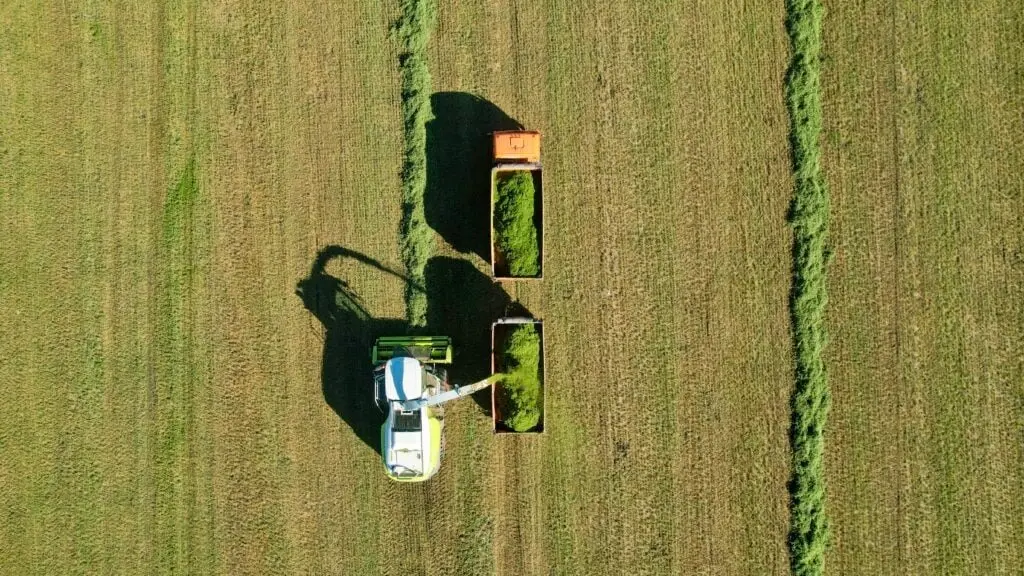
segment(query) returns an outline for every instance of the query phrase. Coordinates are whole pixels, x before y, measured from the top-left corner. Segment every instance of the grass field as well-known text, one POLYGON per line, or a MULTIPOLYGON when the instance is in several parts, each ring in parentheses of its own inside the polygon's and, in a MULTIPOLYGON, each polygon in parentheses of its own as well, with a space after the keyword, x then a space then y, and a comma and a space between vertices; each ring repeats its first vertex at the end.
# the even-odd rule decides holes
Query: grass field
POLYGON ((1023 113, 1021 63, 1005 56, 1022 48, 1022 6, 1009 3, 873 2, 864 7, 832 6, 825 29, 829 58, 825 66, 826 171, 832 184, 835 258, 830 282, 832 341, 829 358, 832 373, 833 407, 825 453, 834 544, 826 564, 837 574, 1010 574, 1024 566, 1024 363, 1024 251, 1024 185, 1019 168, 1024 162, 1024 143, 1019 128, 1023 113))
MULTIPOLYGON (((207 2, 3 4, 0 9, 0 375, 6 394, 0 418, 0 573, 617 574, 787 574, 790 398, 794 371, 789 311, 792 181, 783 82, 789 57, 782 2, 441 2, 426 59, 433 78, 424 219, 438 234, 422 280, 427 298, 426 328, 455 338, 455 377, 469 380, 486 371, 491 319, 524 310, 545 320, 545 434, 495 438, 484 400, 460 402, 448 411, 445 459, 438 477, 415 487, 390 483, 381 470, 368 377, 371 338, 408 330, 399 225, 402 215, 403 128, 396 1, 320 5, 219 1, 207 2), (487 131, 519 125, 544 132, 544 281, 496 284, 488 278, 487 131)), ((978 3, 832 6, 825 20, 824 167, 833 197, 828 362, 834 401, 826 437, 826 474, 832 534, 825 570, 837 574, 1014 573, 1024 561, 1024 412, 1022 224, 1020 63, 1022 9, 988 0, 978 3)))

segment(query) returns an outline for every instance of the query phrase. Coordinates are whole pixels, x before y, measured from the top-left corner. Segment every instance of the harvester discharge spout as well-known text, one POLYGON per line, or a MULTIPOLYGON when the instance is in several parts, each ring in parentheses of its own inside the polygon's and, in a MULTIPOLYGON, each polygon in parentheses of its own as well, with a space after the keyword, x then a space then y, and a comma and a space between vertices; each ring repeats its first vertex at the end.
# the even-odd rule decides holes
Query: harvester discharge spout
POLYGON ((500 379, 501 374, 495 374, 485 379, 475 383, 464 386, 454 385, 452 389, 442 393, 426 398, 416 400, 408 401, 402 404, 403 410, 416 410, 431 406, 437 406, 472 394, 479 391, 487 388, 500 379))

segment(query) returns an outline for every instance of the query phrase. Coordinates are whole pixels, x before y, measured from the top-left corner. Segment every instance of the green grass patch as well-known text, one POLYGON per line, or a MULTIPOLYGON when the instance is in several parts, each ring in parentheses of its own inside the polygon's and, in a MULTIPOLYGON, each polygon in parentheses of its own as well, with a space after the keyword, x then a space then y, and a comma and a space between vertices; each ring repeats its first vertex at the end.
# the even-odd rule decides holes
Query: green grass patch
POLYGON ((195 497, 196 484, 187 467, 197 440, 192 433, 196 419, 195 388, 201 378, 194 347, 195 328, 191 313, 191 301, 196 279, 196 221, 200 192, 197 181, 195 159, 189 159, 168 191, 163 207, 162 228, 163 232, 160 250, 161 266, 155 298, 159 321, 154 337, 158 360, 153 368, 158 383, 155 390, 158 408, 150 439, 155 452, 151 455, 155 495, 154 506, 161 520, 155 527, 161 545, 154 550, 156 566, 168 571, 187 564, 188 557, 195 553, 194 543, 188 536, 196 518, 195 497))
POLYGON ((542 408, 542 385, 540 377, 540 362, 541 346, 540 335, 533 324, 522 324, 511 331, 505 343, 503 354, 505 369, 502 379, 501 409, 500 413, 504 416, 503 421, 508 427, 517 432, 525 432, 539 425, 542 408))
POLYGON ((426 221, 424 209, 424 197, 427 175, 426 146, 426 124, 432 117, 430 101, 431 78, 427 64, 427 46, 436 15, 436 8, 431 0, 402 0, 401 5, 402 14, 394 29, 403 44, 399 58, 401 78, 401 101, 404 135, 404 157, 402 171, 402 218, 400 226, 401 254, 411 282, 407 283, 406 292, 407 319, 412 326, 426 325, 427 297, 420 287, 424 285, 424 271, 433 249, 433 233, 426 221))
POLYGON ((512 276, 537 276, 539 272, 539 249, 537 229, 534 222, 535 191, 532 173, 528 171, 514 171, 498 175, 495 219, 496 243, 505 258, 512 276))
POLYGON ((829 217, 829 196, 820 168, 819 141, 822 123, 820 78, 822 6, 819 0, 787 0, 787 27, 792 49, 792 58, 786 80, 785 93, 790 119, 790 135, 795 183, 790 219, 793 232, 793 283, 791 295, 791 314, 796 360, 795 387, 791 401, 792 417, 790 434, 792 451, 791 501, 789 542, 791 569, 796 576, 821 575, 824 570, 824 554, 829 538, 829 526, 825 508, 825 488, 823 462, 824 446, 823 435, 831 400, 823 356, 827 335, 825 326, 827 245, 829 217))

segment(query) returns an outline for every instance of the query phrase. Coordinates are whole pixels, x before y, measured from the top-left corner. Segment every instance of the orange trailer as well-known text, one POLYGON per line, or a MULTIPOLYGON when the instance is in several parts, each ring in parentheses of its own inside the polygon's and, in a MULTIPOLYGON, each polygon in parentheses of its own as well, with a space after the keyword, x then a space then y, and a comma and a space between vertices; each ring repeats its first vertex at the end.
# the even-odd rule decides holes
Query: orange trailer
POLYGON ((536 131, 500 131, 493 134, 495 164, 502 163, 540 163, 540 133, 536 131))
POLYGON ((539 131, 501 131, 493 133, 493 166, 491 174, 491 264, 493 277, 500 280, 513 279, 543 279, 544 245, 543 216, 543 193, 542 170, 540 159, 540 147, 541 135, 539 131), (494 208, 497 196, 497 180, 500 172, 527 171, 531 173, 535 191, 534 221, 537 229, 539 255, 538 256, 539 272, 536 276, 523 277, 511 275, 504 257, 496 245, 496 238, 494 224, 494 208))

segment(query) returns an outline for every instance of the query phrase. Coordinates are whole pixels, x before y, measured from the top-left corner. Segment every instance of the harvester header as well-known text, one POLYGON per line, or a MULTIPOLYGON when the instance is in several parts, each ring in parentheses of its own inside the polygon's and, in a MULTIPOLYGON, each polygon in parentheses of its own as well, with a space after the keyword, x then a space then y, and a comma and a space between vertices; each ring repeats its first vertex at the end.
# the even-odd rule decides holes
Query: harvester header
POLYGON ((372 350, 372 361, 375 365, 388 360, 396 356, 407 356, 428 364, 452 364, 452 346, 450 337, 442 336, 395 336, 378 338, 372 350))

